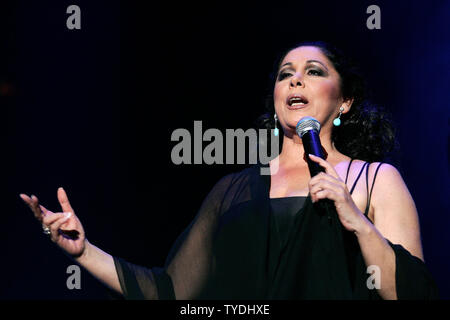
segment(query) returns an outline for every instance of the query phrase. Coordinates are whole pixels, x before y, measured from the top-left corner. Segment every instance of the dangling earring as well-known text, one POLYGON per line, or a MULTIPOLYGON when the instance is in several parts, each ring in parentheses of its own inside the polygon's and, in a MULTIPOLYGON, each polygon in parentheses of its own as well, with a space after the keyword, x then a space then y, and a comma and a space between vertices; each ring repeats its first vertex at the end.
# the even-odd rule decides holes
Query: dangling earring
POLYGON ((340 117, 343 111, 344 111, 344 107, 341 106, 339 110, 339 114, 338 117, 333 120, 334 127, 335 126, 340 126, 341 122, 340 117))
POLYGON ((277 136, 278 136, 279 132, 279 128, 278 130, 277 125, 278 118, 277 120, 277 115, 278 114, 274 113, 274 118, 275 124, 274 135, 277 136))

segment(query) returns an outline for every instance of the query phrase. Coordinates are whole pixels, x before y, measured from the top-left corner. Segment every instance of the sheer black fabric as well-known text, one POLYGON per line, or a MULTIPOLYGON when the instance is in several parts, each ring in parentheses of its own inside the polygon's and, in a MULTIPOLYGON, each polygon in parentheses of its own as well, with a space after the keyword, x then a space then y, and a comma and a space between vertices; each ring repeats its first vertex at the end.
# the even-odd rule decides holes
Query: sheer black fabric
MULTIPOLYGON (((217 183, 206 197, 193 221, 174 243, 163 268, 149 268, 135 265, 117 257, 114 260, 125 299, 321 299, 380 299, 376 289, 368 290, 366 267, 355 235, 343 228, 334 209, 326 211, 312 202, 309 196, 302 199, 269 199, 270 176, 260 175, 261 165, 256 165, 242 171, 225 176, 217 183), (278 201, 285 201, 286 210, 282 210, 278 201)), ((398 299, 438 299, 436 286, 424 263, 401 246, 389 242, 396 255, 396 280, 398 299)), ((365 167, 367 178, 369 164, 365 163, 351 189, 352 193, 365 167)), ((367 182, 368 197, 366 215, 369 207, 370 195, 367 182)))

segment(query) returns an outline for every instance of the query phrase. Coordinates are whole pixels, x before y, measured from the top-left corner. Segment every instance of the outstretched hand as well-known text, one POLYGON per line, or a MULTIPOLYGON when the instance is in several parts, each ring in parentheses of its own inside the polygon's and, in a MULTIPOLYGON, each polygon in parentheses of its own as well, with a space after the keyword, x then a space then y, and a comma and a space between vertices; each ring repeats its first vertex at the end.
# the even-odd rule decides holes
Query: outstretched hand
POLYGON ((339 176, 332 165, 322 158, 309 154, 310 159, 318 164, 325 169, 325 172, 321 172, 310 179, 308 186, 312 202, 316 202, 322 199, 329 199, 333 201, 340 220, 345 229, 352 232, 356 231, 364 216, 354 202, 345 183, 339 176))
POLYGON ((24 202, 28 205, 33 212, 36 219, 42 224, 43 228, 47 226, 50 230, 50 239, 70 255, 73 257, 77 257, 83 254, 85 249, 85 233, 82 225, 71 206, 66 193, 63 188, 58 188, 57 193, 57 197, 62 209, 62 212, 53 212, 40 205, 37 197, 33 195, 30 197, 24 194, 20 194, 20 196, 24 202))

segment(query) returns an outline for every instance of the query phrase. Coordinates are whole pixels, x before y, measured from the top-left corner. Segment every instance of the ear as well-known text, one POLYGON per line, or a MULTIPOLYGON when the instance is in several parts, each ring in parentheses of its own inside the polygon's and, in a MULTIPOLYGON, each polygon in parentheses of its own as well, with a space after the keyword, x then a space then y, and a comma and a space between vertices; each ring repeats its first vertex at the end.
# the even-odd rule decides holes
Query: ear
POLYGON ((341 105, 341 106, 345 108, 344 109, 343 114, 344 114, 350 111, 350 109, 354 101, 354 98, 349 98, 345 100, 344 100, 341 105))

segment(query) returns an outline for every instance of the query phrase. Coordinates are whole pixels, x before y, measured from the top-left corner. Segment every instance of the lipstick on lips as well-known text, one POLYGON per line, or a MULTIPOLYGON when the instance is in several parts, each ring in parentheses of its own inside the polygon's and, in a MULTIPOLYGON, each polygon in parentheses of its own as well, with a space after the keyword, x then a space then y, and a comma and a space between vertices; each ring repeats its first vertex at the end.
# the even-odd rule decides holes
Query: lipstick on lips
POLYGON ((303 95, 299 94, 291 94, 287 97, 286 104, 288 105, 288 109, 292 110, 296 110, 304 108, 308 103, 308 100, 303 95))

